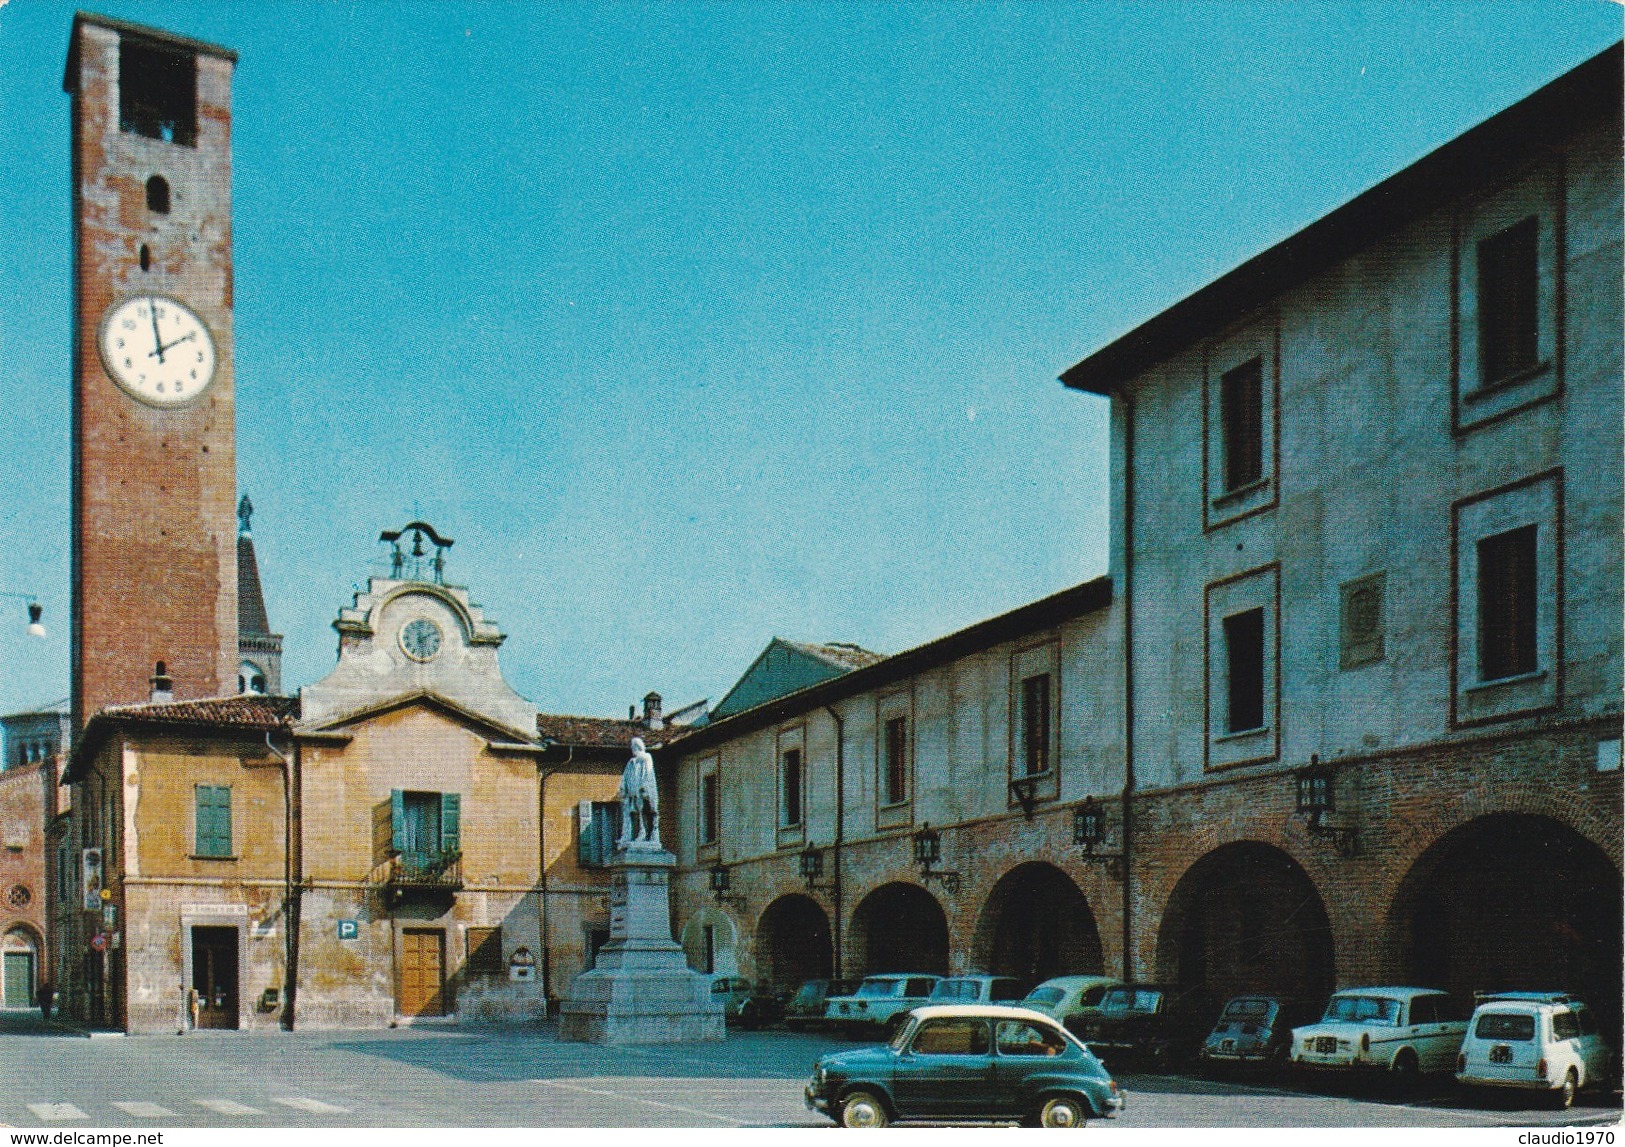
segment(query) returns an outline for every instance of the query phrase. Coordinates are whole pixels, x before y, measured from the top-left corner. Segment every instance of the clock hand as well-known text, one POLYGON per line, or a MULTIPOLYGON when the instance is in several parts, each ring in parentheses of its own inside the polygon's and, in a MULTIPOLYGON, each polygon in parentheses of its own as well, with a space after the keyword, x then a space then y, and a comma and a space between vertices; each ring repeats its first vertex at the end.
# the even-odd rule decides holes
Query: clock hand
POLYGON ((183 342, 191 340, 195 337, 196 331, 191 331, 179 338, 159 347, 157 352, 159 356, 160 362, 162 362, 162 352, 175 346, 183 342))
POLYGON ((156 355, 160 363, 164 362, 163 355, 164 348, 158 326, 155 300, 149 297, 148 303, 149 311, 155 342, 155 350, 149 353, 149 357, 156 355))

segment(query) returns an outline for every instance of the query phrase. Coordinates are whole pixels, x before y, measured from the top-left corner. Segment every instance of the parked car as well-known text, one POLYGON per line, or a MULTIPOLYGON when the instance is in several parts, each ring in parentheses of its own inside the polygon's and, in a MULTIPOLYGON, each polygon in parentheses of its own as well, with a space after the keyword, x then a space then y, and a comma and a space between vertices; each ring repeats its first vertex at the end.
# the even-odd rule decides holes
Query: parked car
POLYGON ((829 1055, 818 1060, 804 1096, 808 1107, 847 1127, 880 1127, 894 1119, 1013 1120, 1049 1127, 1079 1127, 1089 1118, 1113 1117, 1123 1109, 1125 1099, 1098 1058, 1050 1017, 1028 1009, 984 1005, 925 1006, 914 1012, 888 1043, 829 1055))
POLYGON ((1464 1012, 1445 991, 1411 987, 1379 987, 1342 990, 1331 996, 1321 1021, 1293 1031, 1292 1063, 1302 1067, 1386 1072, 1400 1087, 1414 1082, 1420 1074, 1450 1071, 1454 1066, 1467 1027, 1464 1012))
POLYGON ((723 1008, 726 1022, 732 1024, 738 1022, 739 1009, 750 996, 752 989, 751 981, 744 977, 722 975, 713 977, 711 991, 713 999, 723 1008))
POLYGON ((1558 1108, 1568 1108, 1581 1088, 1606 1079, 1611 1051, 1598 1032, 1593 1012, 1583 1003, 1563 993, 1512 992, 1479 995, 1457 1058, 1456 1079, 1471 1087, 1515 1088, 1543 1092, 1558 1108))
POLYGON ((1163 1071, 1193 1058, 1211 1026, 1218 1009, 1203 989, 1163 984, 1124 984, 1107 989, 1096 1012, 1066 1022, 1069 1029, 1082 1038, 1108 1064, 1131 1063, 1163 1071))
POLYGON ((1029 992, 1020 1005, 1049 1015, 1063 1022, 1097 1013, 1100 1002, 1109 988, 1119 985, 1121 981, 1114 977, 1099 975, 1076 975, 1052 978, 1041 983, 1029 992))
POLYGON ((735 1012, 729 1015, 728 1020, 747 1030, 758 1030, 778 1023, 784 1018, 786 1002, 785 994, 774 990, 764 981, 758 981, 753 989, 736 1005, 735 1012))
POLYGON ((856 980, 842 979, 811 979, 803 982, 785 1005, 783 1023, 789 1030, 809 1030, 823 1025, 829 998, 850 995, 855 992, 860 982, 856 980))
POLYGON ((948 977, 938 981, 929 999, 931 1005, 988 1003, 995 1004, 1014 1004, 1023 998, 1023 985, 1018 979, 1008 977, 974 974, 948 977))
POLYGON ((825 1016, 826 1024, 848 1031, 885 1028, 893 1018, 926 1004, 940 977, 922 974, 883 974, 866 977, 851 996, 831 997, 827 1002, 825 1016))
POLYGON ((1291 1050, 1293 1028, 1315 1021, 1320 1013, 1291 998, 1266 995, 1247 995, 1232 998, 1225 1004, 1213 1028, 1204 1041, 1200 1053, 1203 1064, 1211 1068, 1246 1065, 1280 1066, 1287 1062, 1291 1050))

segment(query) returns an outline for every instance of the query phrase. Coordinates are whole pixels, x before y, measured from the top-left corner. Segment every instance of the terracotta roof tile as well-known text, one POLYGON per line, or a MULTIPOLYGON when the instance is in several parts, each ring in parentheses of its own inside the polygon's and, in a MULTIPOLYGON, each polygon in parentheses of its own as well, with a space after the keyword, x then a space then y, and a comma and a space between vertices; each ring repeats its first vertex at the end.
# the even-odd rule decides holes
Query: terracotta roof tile
POLYGON ((299 711, 299 698, 246 694, 227 697, 109 707, 96 714, 99 719, 187 725, 215 725, 236 728, 248 728, 274 731, 289 728, 299 711))
POLYGON ((685 732, 684 728, 649 729, 642 720, 612 719, 558 715, 538 714, 536 724, 539 737, 551 739, 562 745, 582 747, 629 747, 632 737, 641 737, 647 746, 652 748, 671 741, 685 732))

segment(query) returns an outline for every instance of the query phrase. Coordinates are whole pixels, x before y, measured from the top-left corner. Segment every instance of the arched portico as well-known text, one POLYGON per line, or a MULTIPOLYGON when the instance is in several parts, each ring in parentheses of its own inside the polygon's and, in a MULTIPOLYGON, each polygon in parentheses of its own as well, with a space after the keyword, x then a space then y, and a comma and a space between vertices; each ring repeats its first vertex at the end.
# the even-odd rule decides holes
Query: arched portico
POLYGON ((1217 1000, 1245 992, 1268 992, 1313 1000, 1327 996, 1336 985, 1332 934, 1323 901, 1310 878, 1294 858, 1280 848, 1255 841, 1241 841, 1218 847, 1193 863, 1176 884, 1163 914, 1157 947, 1157 978, 1204 989, 1217 1000))
POLYGON ((778 989, 791 990, 805 980, 832 976, 833 954, 829 919, 823 908, 812 897, 799 893, 789 893, 773 901, 763 913, 755 928, 754 949, 756 974, 778 989))
POLYGON ((1013 976, 1033 984, 1058 975, 1101 973, 1103 963, 1100 939, 1094 915, 1083 893, 1065 872, 1046 862, 1030 862, 1016 866, 1000 878, 989 895, 978 922, 973 943, 973 967, 990 973, 1013 976))
POLYGON ((1518 813, 1482 815, 1444 834, 1416 860, 1402 882, 1388 916, 1389 952, 1399 972, 1418 985, 1445 988, 1466 1002, 1475 990, 1569 990, 1587 999, 1616 1034, 1619 1030, 1622 939, 1621 874, 1602 849, 1571 827, 1551 817, 1518 813))
POLYGON ((942 907, 930 893, 916 884, 896 882, 880 886, 861 900, 852 914, 850 965, 865 975, 886 972, 913 972, 943 974, 948 972, 948 926, 942 907))

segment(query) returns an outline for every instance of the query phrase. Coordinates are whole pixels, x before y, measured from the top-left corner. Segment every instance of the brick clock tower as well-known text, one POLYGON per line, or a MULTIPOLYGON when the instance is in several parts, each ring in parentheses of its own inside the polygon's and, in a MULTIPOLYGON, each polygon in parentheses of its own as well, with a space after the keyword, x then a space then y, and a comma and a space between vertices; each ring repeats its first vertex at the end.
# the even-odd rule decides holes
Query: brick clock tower
POLYGON ((230 91, 236 54, 224 48, 82 12, 74 20, 64 85, 72 100, 74 270, 73 541, 73 706, 76 729, 104 705, 140 703, 167 684, 176 699, 235 694, 238 663, 234 421, 230 91))

